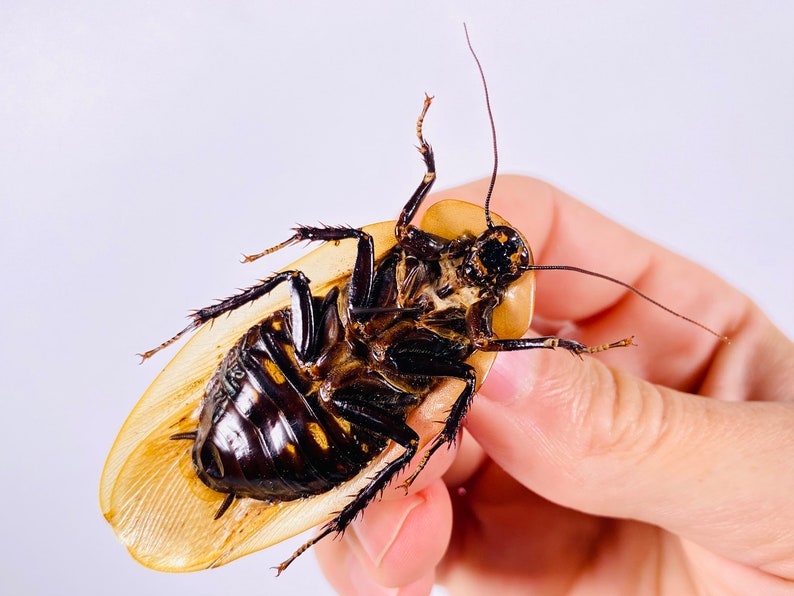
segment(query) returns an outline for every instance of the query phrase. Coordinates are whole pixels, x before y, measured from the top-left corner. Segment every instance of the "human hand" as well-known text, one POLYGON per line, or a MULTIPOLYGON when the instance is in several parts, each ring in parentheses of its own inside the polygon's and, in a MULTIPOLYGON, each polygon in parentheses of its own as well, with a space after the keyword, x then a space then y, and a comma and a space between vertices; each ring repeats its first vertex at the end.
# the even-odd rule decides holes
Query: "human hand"
MULTIPOLYGON (((458 450, 441 450, 421 474, 408 498, 395 485, 348 528, 343 540, 324 540, 314 549, 331 584, 343 594, 427 594, 434 582, 444 584, 452 594, 519 593, 714 593, 769 594, 794 592, 794 345, 742 294, 702 268, 626 230, 546 184, 524 177, 502 176, 497 182, 493 204, 497 212, 525 233, 539 264, 570 264, 602 272, 632 284, 658 301, 731 337, 729 345, 609 283, 570 272, 539 272, 534 331, 599 344, 634 335, 639 346, 577 359, 564 350, 533 350, 499 354, 469 413, 458 450)), ((481 181, 433 195, 481 203, 488 181, 481 181)))

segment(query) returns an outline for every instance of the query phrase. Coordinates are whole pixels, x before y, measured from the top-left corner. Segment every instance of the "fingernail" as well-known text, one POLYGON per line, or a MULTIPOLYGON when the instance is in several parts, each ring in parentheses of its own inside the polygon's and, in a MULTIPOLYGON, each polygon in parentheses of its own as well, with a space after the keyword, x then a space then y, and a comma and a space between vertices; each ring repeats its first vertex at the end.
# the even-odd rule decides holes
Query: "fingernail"
POLYGON ((488 375, 481 392, 485 398, 490 401, 506 405, 513 403, 517 398, 531 394, 538 376, 538 369, 546 355, 539 350, 533 350, 529 353, 502 353, 498 355, 488 375))
POLYGON ((376 567, 380 565, 399 534, 405 521, 412 510, 426 501, 421 492, 404 498, 382 501, 378 503, 377 510, 370 515, 365 511, 363 517, 355 521, 351 526, 362 548, 369 559, 376 567))

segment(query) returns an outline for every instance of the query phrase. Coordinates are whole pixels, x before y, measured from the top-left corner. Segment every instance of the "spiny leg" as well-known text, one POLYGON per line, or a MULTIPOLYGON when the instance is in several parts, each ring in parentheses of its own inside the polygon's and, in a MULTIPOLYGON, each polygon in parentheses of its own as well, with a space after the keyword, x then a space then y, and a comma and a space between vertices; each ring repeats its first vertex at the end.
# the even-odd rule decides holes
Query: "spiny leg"
POLYGON ((190 324, 175 335, 158 346, 146 352, 139 354, 144 361, 168 346, 174 343, 186 334, 196 329, 205 323, 268 294, 279 285, 287 281, 293 284, 299 279, 304 283, 309 284, 308 280, 301 271, 289 270, 278 273, 243 291, 239 294, 225 299, 213 305, 197 310, 190 316, 192 320, 190 324))
POLYGON ((360 404, 338 401, 334 403, 338 414, 346 420, 365 427, 369 430, 386 437, 404 447, 405 451, 379 471, 371 481, 327 524, 323 528, 321 532, 303 545, 277 567, 277 574, 281 573, 299 556, 320 540, 333 533, 342 533, 345 529, 376 495, 384 489, 396 474, 410 463, 417 450, 419 438, 415 431, 402 421, 393 418, 393 414, 374 407, 367 407, 360 404))
POLYGON ((585 353, 595 353, 615 348, 633 345, 633 337, 624 338, 614 342, 593 346, 589 346, 575 340, 550 336, 532 338, 500 339, 496 337, 492 327, 494 309, 498 303, 494 295, 482 299, 471 306, 466 315, 467 332, 474 348, 480 351, 490 351, 495 352, 534 349, 552 349, 561 348, 577 355, 585 353))
POLYGON ((360 229, 346 226, 324 226, 320 227, 304 226, 293 227, 294 234, 288 239, 276 246, 257 254, 243 257, 245 262, 251 262, 261 257, 276 251, 281 248, 305 241, 338 242, 342 240, 356 238, 358 242, 356 259, 350 283, 349 299, 351 307, 367 307, 374 275, 374 244, 370 235, 360 229))
POLYGON ((596 353, 615 348, 633 345, 633 337, 625 338, 614 342, 592 346, 586 345, 574 340, 552 336, 545 337, 510 339, 479 339, 475 345, 479 351, 512 351, 532 349, 552 349, 561 348, 569 351, 574 354, 579 355, 586 353, 596 353))
MULTIPOLYGON (((353 238, 358 238, 358 246, 356 260, 350 282, 349 300, 352 307, 364 307, 368 306, 374 273, 374 246, 371 236, 359 229, 347 227, 317 227, 299 226, 294 229, 295 234, 279 246, 284 246, 304 240, 330 242, 353 238)), ((309 281, 302 272, 290 270, 278 273, 239 294, 226 299, 214 305, 197 310, 191 316, 192 322, 178 333, 152 350, 140 354, 142 360, 146 360, 156 353, 177 341, 186 334, 196 329, 205 323, 269 293, 278 285, 293 278, 301 280, 293 282, 308 285, 309 281)), ((291 291, 295 303, 295 291, 291 291)))
POLYGON ((422 130, 424 118, 433 98, 426 95, 424 105, 416 124, 416 133, 420 143, 418 149, 426 165, 426 171, 422 180, 412 196, 403 208, 401 212, 395 227, 395 235, 399 244, 410 253, 424 259, 437 259, 442 250, 446 246, 446 242, 423 231, 410 223, 421 204, 431 189, 436 177, 435 162, 432 147, 424 138, 422 130))
POLYGON ((407 204, 404 207, 398 220, 396 230, 399 238, 400 234, 411 221, 433 183, 436 177, 434 157, 432 148, 423 136, 423 124, 424 118, 431 104, 433 97, 426 95, 422 110, 416 124, 416 134, 420 144, 418 149, 424 160, 426 165, 426 172, 422 181, 407 204))
POLYGON ((428 360, 425 354, 404 354, 394 360, 398 370, 404 374, 423 376, 451 378, 460 379, 467 384, 458 396, 449 411, 443 427, 430 446, 425 452, 411 475, 401 485, 406 491, 411 485, 436 451, 442 446, 454 443, 470 405, 476 386, 477 377, 475 369, 468 364, 454 361, 428 360))

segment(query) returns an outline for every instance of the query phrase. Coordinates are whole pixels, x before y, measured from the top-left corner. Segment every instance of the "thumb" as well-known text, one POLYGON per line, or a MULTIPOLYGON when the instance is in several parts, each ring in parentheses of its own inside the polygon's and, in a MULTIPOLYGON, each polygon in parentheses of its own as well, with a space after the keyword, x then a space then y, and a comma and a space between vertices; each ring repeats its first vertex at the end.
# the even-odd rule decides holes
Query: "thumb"
POLYGON ((794 411, 789 404, 762 402, 725 402, 687 394, 652 384, 590 358, 578 359, 563 351, 536 350, 500 354, 467 418, 467 428, 491 458, 521 483, 546 498, 561 505, 595 515, 639 520, 656 525, 733 559, 787 577, 794 577, 794 516, 789 502, 794 491, 794 432, 794 411))

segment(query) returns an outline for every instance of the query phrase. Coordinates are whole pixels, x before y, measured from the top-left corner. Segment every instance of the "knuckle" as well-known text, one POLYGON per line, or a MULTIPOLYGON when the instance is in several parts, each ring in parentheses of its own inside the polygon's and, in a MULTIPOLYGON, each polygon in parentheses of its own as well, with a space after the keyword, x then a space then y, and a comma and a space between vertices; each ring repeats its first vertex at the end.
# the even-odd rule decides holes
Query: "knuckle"
POLYGON ((577 422, 582 431, 581 456, 586 459, 593 458, 626 461, 639 461, 655 451, 668 438, 672 415, 670 404, 655 386, 621 371, 599 365, 587 368, 598 371, 597 390, 585 398, 577 422))

